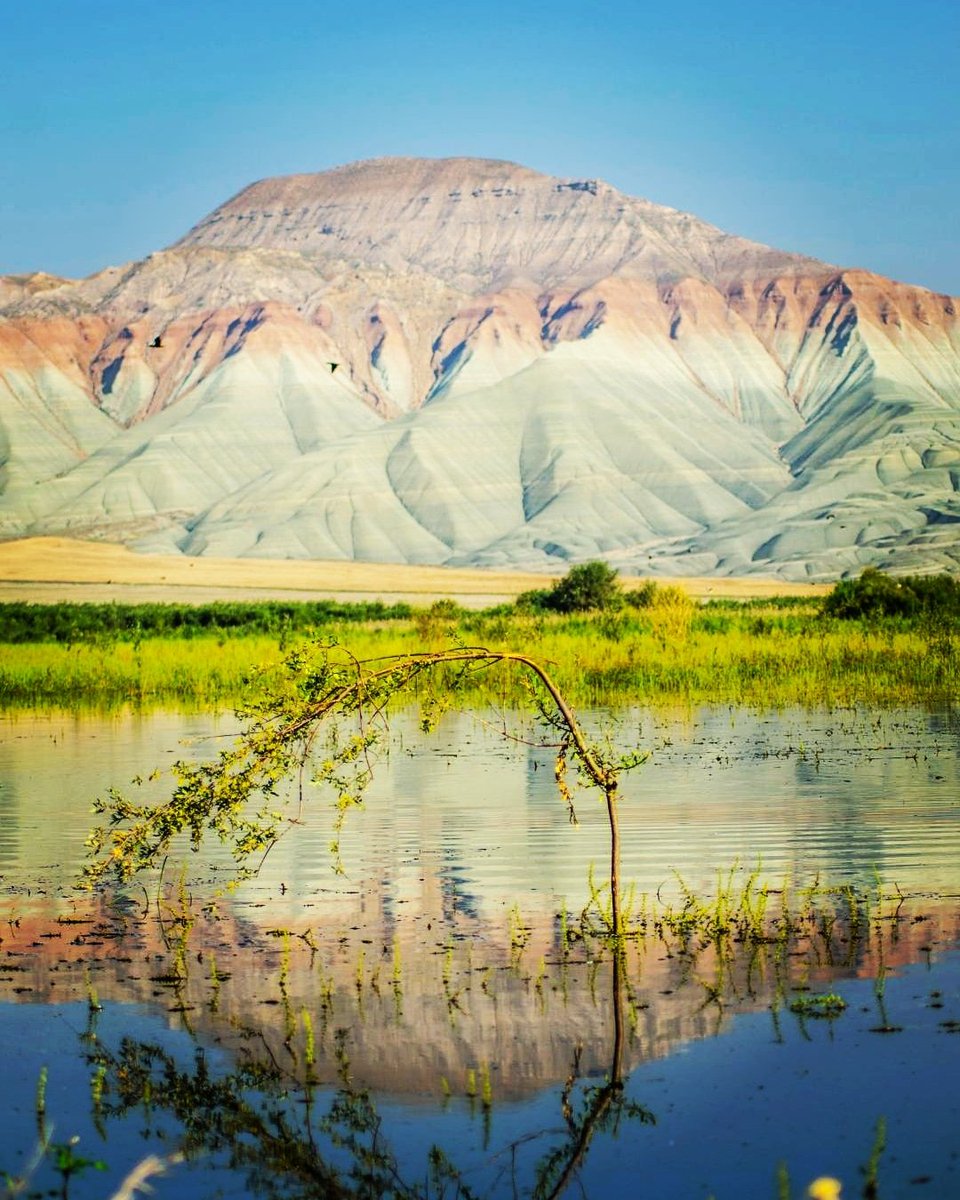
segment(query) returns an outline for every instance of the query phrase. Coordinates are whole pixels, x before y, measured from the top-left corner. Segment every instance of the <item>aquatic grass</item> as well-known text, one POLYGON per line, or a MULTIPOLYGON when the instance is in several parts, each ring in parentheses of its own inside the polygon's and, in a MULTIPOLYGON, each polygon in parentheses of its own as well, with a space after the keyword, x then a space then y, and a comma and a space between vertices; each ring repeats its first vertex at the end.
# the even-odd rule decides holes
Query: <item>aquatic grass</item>
POLYGON ((301 1006, 300 1016, 304 1031, 304 1062, 308 1070, 313 1068, 316 1060, 316 1044, 311 1015, 306 1006, 301 1006))
POLYGON ((394 934, 392 949, 392 986, 398 999, 402 993, 403 982, 402 965, 402 955, 401 944, 398 935, 394 934))
MULTIPOLYGON (((801 944, 813 964, 837 965, 837 957, 849 962, 870 936, 869 908, 871 898, 849 885, 822 886, 817 879, 794 894, 786 884, 761 881, 758 867, 747 873, 737 863, 731 869, 718 872, 716 889, 711 893, 696 893, 675 873, 676 899, 643 897, 632 918, 624 919, 624 933, 641 952, 651 939, 663 945, 669 954, 695 961, 707 951, 722 983, 728 965, 740 961, 752 970, 758 952, 773 954, 773 963, 782 965, 786 956, 801 944)), ((592 943, 595 937, 594 924, 586 910, 579 926, 584 940, 592 943)), ((899 911, 891 917, 893 932, 901 916, 899 911)), ((723 990, 705 983, 708 992, 723 990)))
POLYGON ((519 904, 515 903, 508 912, 508 933, 511 949, 518 958, 522 953, 529 941, 531 933, 530 925, 525 921, 519 908, 519 904))
POLYGON ((0 702, 6 706, 117 707, 133 705, 180 704, 186 706, 226 706, 239 697, 256 665, 280 658, 276 639, 259 637, 228 639, 210 637, 191 641, 155 639, 137 644, 122 642, 65 646, 47 643, 0 646, 0 702))
POLYGON ((92 1014, 101 1012, 103 1008, 97 989, 93 983, 90 974, 88 967, 84 974, 84 981, 86 990, 88 1011, 92 1014))

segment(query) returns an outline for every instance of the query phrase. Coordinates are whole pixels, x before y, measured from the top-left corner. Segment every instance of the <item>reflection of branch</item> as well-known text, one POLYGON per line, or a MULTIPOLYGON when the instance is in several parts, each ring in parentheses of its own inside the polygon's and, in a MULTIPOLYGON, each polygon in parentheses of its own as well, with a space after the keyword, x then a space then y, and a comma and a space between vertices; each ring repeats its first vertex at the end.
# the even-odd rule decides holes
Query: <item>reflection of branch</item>
POLYGON ((150 1154, 134 1167, 121 1182, 118 1188, 114 1193, 110 1200, 133 1200, 137 1193, 149 1194, 153 1189, 149 1181, 157 1176, 165 1173, 169 1166, 177 1164, 183 1160, 183 1155, 176 1153, 164 1158, 150 1154))
POLYGON ((622 1070, 624 1039, 623 1004, 623 949, 616 947, 612 957, 611 996, 614 1026, 614 1034, 608 1078, 604 1084, 586 1090, 584 1108, 579 1119, 567 1116, 569 1132, 567 1142, 549 1155, 540 1166, 533 1194, 536 1200, 555 1200, 568 1186, 585 1158, 595 1133, 609 1130, 616 1131, 623 1116, 637 1119, 644 1123, 653 1123, 655 1119, 652 1113, 643 1106, 627 1100, 624 1093, 622 1070))
MULTIPOLYGON (((429 1151, 425 1173, 413 1169, 411 1183, 404 1180, 399 1156, 385 1138, 380 1115, 369 1093, 351 1082, 345 1030, 339 1031, 335 1051, 340 1083, 324 1112, 315 1110, 317 1096, 309 1080, 304 1085, 272 1055, 268 1041, 253 1027, 244 1030, 246 1038, 258 1040, 258 1050, 223 1074, 214 1074, 201 1048, 187 1067, 162 1047, 124 1039, 116 1052, 97 1042, 87 1056, 103 1073, 105 1081, 98 1111, 106 1117, 124 1117, 137 1110, 160 1126, 165 1113, 180 1125, 180 1148, 185 1158, 225 1156, 230 1168, 245 1177, 247 1193, 266 1200, 307 1200, 321 1194, 329 1200, 426 1200, 447 1195, 476 1200, 454 1163, 437 1146, 429 1151)), ((652 1122, 650 1111, 625 1098, 622 1073, 624 1052, 624 955, 617 951, 612 957, 610 981, 613 1025, 608 1077, 601 1085, 582 1090, 580 1113, 572 1112, 572 1093, 579 1075, 577 1060, 562 1096, 566 1128, 560 1143, 538 1163, 529 1193, 538 1200, 555 1200, 578 1175, 597 1132, 616 1133, 623 1118, 652 1122)), ((523 1137, 509 1147, 515 1172, 517 1149, 540 1134, 523 1137)), ((499 1183, 494 1183, 489 1194, 499 1194, 499 1183)))
MULTIPOLYGON (((96 1053, 99 1062, 111 1069, 113 1100, 103 1111, 118 1117, 139 1108, 149 1094, 151 1112, 167 1111, 182 1124, 184 1157, 227 1152, 232 1168, 246 1171, 251 1192, 265 1196, 322 1195, 334 1198, 354 1195, 337 1170, 314 1150, 299 1121, 291 1121, 283 1106, 289 1082, 279 1070, 249 1061, 227 1075, 216 1079, 209 1073, 204 1055, 198 1049, 192 1071, 182 1069, 164 1049, 125 1039, 117 1055, 109 1055, 101 1046, 96 1053)), ((338 1115, 350 1114, 350 1101, 342 1102, 338 1115)))

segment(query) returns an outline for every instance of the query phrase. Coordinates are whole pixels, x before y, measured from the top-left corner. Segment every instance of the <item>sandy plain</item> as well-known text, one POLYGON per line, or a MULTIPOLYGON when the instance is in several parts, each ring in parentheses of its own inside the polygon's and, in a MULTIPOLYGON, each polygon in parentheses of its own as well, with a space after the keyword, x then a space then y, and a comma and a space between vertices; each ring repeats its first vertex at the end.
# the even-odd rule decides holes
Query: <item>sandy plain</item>
MULTIPOLYGON (((542 574, 364 562, 209 558, 137 554, 118 544, 39 536, 0 543, 0 601, 58 602, 205 603, 220 600, 376 600, 424 605, 449 597, 466 607, 481 608, 511 600, 523 591, 549 586, 550 577, 542 574)), ((697 599, 721 598, 744 599, 790 595, 815 596, 829 592, 829 584, 795 584, 752 577, 658 580, 658 584, 675 583, 697 599)), ((640 581, 623 577, 625 587, 640 581)))

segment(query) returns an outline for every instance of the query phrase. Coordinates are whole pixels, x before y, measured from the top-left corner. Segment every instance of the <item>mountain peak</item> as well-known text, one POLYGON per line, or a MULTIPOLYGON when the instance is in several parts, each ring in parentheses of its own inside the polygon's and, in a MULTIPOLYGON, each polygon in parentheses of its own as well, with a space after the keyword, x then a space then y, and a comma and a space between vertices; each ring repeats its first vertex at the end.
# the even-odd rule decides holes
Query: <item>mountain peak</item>
MULTIPOLYGON (((307 203, 339 196, 375 194, 380 191, 405 194, 441 194, 446 190, 460 191, 485 188, 518 187, 565 182, 511 161, 467 156, 433 158, 406 156, 384 156, 347 163, 322 171, 264 178, 247 186, 214 212, 230 211, 238 204, 250 205, 307 203)), ((195 228, 203 227, 209 216, 195 228)))

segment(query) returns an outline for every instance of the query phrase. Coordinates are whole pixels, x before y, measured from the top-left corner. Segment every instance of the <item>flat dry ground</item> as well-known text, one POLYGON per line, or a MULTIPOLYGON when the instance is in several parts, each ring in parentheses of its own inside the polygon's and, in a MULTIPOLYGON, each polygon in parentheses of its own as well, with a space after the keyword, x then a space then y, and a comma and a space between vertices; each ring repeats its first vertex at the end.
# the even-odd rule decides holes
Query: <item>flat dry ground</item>
MULTIPOLYGON (((87 601, 204 603, 216 600, 316 599, 404 601, 424 605, 447 596, 468 607, 481 607, 511 600, 522 591, 549 586, 549 575, 393 564, 294 560, 228 559, 141 555, 115 544, 46 537, 0 542, 0 599, 38 602, 87 601)), ((775 579, 657 579, 660 584, 675 583, 697 598, 749 598, 788 595, 822 595, 831 589, 828 584, 790 584, 775 579)))

